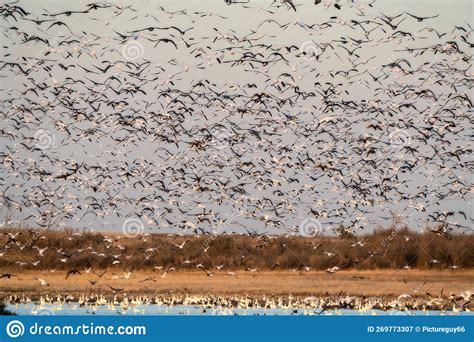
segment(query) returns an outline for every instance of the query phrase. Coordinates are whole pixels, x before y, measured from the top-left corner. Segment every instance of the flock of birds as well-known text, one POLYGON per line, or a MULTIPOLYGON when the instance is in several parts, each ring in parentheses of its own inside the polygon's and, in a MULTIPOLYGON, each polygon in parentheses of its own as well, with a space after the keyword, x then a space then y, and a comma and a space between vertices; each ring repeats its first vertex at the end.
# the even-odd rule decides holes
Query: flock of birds
MULTIPOLYGON (((473 220, 469 206, 472 189, 472 99, 470 93, 473 83, 471 25, 461 22, 441 31, 442 14, 405 11, 386 13, 373 2, 317 0, 311 5, 292 0, 273 1, 263 8, 253 7, 251 1, 229 0, 217 12, 188 9, 169 10, 152 3, 148 9, 132 5, 123 6, 107 2, 97 2, 65 10, 27 8, 17 1, 0 4, 2 51, 0 62, 0 208, 5 226, 36 226, 47 229, 70 225, 97 229, 122 227, 124 233, 146 240, 151 232, 169 231, 200 236, 227 232, 246 233, 263 238, 271 233, 314 235, 339 228, 355 233, 390 219, 396 213, 440 236, 450 231, 470 232, 473 220), (316 19, 301 21, 304 9, 315 12, 316 19), (246 18, 237 22, 233 11, 246 18)), ((320 314, 326 310, 468 310, 472 293, 423 299, 404 294, 394 300, 343 296, 320 298, 225 298, 209 296, 127 297, 125 289, 107 285, 120 299, 81 295, 78 305, 94 311, 102 304, 114 311, 141 310, 148 304, 197 306, 204 312, 211 309, 281 308, 320 314)), ((56 252, 58 264, 68 264, 73 254, 85 252, 96 257, 111 257, 111 265, 120 265, 124 247, 106 237, 102 242, 111 247, 110 255, 92 250, 65 250, 37 243, 33 245, 38 261, 18 261, 20 267, 37 267, 46 253, 56 252)), ((155 266, 161 274, 140 281, 152 283, 181 267, 193 266, 211 276, 220 271, 233 278, 238 274, 216 264, 212 268, 187 260, 174 267, 155 266)), ((88 281, 92 288, 108 273, 69 267, 65 279, 86 273, 97 277, 88 281)), ((69 297, 41 298, 40 305, 53 304, 58 308, 77 298, 69 297)), ((18 233, 9 233, 0 258, 13 246, 19 246, 18 233)), ((30 303, 30 298, 11 296, 10 303, 30 303)), ((110 278, 131 279, 131 269, 110 278)), ((178 254, 186 246, 186 241, 172 246, 178 254)), ((335 265, 325 271, 331 275, 342 269, 335 265)), ((49 286, 47 279, 35 278, 40 286, 49 286)), ((13 279, 16 273, 3 273, 0 278, 13 279)), ((365 242, 357 240, 352 248, 362 248, 365 242)), ((146 261, 156 250, 143 251, 146 261)), ((244 271, 258 273, 255 267, 244 271)))
MULTIPOLYGON (((435 26, 439 14, 383 13, 373 2, 368 5, 318 0, 310 7, 318 12, 318 22, 288 21, 286 15, 300 13, 297 1, 272 2, 268 8, 253 8, 250 2, 229 1, 219 13, 183 9, 172 11, 155 4, 151 10, 99 1, 69 10, 31 10, 15 2, 1 4, 3 54, 0 61, 1 98, 0 147, 0 200, 5 226, 26 225, 53 228, 63 225, 89 226, 96 229, 122 226, 124 233, 167 230, 203 235, 231 231, 256 235, 268 233, 301 234, 301 222, 310 218, 309 236, 337 226, 355 233, 391 218, 395 212, 441 235, 450 230, 472 231, 471 211, 465 209, 473 184, 468 175, 472 172, 472 103, 469 93, 473 82, 471 28, 468 23, 459 23, 442 33, 435 26), (242 30, 231 17, 234 7, 254 18, 242 30)), ((58 251, 66 263, 70 251, 58 251)), ((326 271, 333 274, 341 269, 335 265, 326 271)), ((47 248, 35 246, 41 257, 47 248)), ((66 278, 80 271, 71 268, 66 278)), ((45 279, 37 279, 41 285, 48 286, 45 279)))
POLYGON ((455 313, 462 312, 470 312, 469 304, 473 297, 473 293, 469 290, 458 294, 452 294, 444 298, 440 296, 431 296, 427 299, 413 298, 408 294, 403 294, 396 298, 388 300, 384 298, 374 297, 356 297, 347 295, 340 292, 337 296, 317 297, 311 296, 305 297, 289 296, 263 296, 259 297, 239 296, 188 295, 150 296, 145 295, 137 296, 121 295, 108 298, 101 294, 42 296, 36 301, 27 296, 10 295, 6 300, 13 308, 34 303, 31 309, 31 314, 46 315, 60 314, 62 310, 70 310, 78 312, 84 309, 86 314, 96 314, 104 310, 118 314, 150 314, 154 308, 163 310, 163 313, 185 314, 258 315, 286 314, 297 315, 318 315, 327 314, 334 315, 343 314, 345 310, 354 311, 364 314, 370 313, 392 312, 410 315, 412 311, 426 312, 432 310, 441 310, 455 313))

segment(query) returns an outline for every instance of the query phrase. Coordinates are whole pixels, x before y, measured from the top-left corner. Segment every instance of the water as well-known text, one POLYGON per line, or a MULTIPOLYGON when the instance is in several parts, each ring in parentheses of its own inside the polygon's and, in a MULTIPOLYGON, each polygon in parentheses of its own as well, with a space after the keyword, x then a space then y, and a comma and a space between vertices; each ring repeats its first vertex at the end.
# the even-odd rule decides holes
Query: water
POLYGON ((46 304, 40 305, 33 303, 26 304, 11 304, 7 305, 7 309, 19 315, 313 315, 317 314, 326 315, 414 315, 418 316, 423 315, 429 316, 430 315, 439 316, 448 315, 452 316, 457 315, 474 315, 474 312, 430 311, 406 311, 392 310, 388 311, 376 310, 363 310, 365 311, 343 309, 337 310, 328 310, 320 313, 321 309, 289 309, 275 308, 271 309, 255 308, 243 309, 237 308, 233 309, 223 308, 204 309, 202 306, 183 305, 169 306, 153 304, 149 305, 137 305, 124 310, 121 306, 100 305, 85 307, 80 307, 78 303, 56 304, 46 304))

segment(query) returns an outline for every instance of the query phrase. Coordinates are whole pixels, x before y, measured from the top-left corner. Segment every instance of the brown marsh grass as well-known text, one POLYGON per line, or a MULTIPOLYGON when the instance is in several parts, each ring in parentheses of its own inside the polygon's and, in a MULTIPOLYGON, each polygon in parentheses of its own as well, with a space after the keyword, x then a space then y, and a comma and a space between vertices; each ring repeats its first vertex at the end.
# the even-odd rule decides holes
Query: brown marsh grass
POLYGON ((463 269, 474 267, 474 235, 463 235, 449 234, 439 235, 430 232, 416 233, 405 228, 379 230, 363 236, 341 238, 322 236, 312 238, 279 236, 205 235, 170 236, 163 234, 147 234, 133 239, 117 233, 78 233, 70 229, 58 231, 48 230, 41 231, 24 229, 0 229, 0 245, 4 246, 0 251, 0 267, 9 269, 36 270, 64 269, 92 267, 95 269, 111 267, 113 261, 120 261, 113 266, 121 269, 148 270, 157 267, 167 268, 172 267, 190 270, 199 264, 211 270, 222 264, 226 270, 243 270, 247 268, 256 268, 260 270, 285 270, 309 268, 313 270, 323 270, 335 266, 349 270, 400 269, 406 266, 419 270, 429 269, 442 270, 454 265, 463 269), (40 256, 37 249, 46 248, 44 255, 40 256), (186 241, 182 249, 177 247, 186 241), (66 263, 59 260, 66 259, 66 263))

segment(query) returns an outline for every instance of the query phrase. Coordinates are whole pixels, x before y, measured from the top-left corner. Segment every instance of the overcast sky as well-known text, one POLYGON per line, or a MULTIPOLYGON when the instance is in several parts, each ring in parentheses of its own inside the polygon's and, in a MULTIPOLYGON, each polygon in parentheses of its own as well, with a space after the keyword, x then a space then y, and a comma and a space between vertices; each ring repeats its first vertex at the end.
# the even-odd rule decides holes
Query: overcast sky
MULTIPOLYGON (((271 64, 260 69, 271 78, 249 71, 249 66, 216 63, 215 59, 224 49, 239 45, 221 37, 263 36, 258 42, 276 47, 294 45, 298 47, 335 41, 342 37, 363 38, 360 29, 351 28, 350 20, 371 20, 380 15, 395 16, 405 11, 418 16, 440 16, 421 22, 409 17, 398 28, 415 36, 414 42, 404 39, 383 40, 388 36, 380 31, 371 35, 372 43, 366 44, 358 53, 365 64, 361 67, 375 73, 384 65, 399 58, 408 58, 413 68, 446 56, 425 54, 414 59, 411 55, 399 51, 403 46, 418 47, 429 46, 440 40, 430 29, 448 33, 444 40, 448 40, 454 27, 472 24, 472 2, 468 0, 400 1, 378 0, 370 8, 367 1, 355 1, 362 7, 363 16, 350 2, 338 1, 343 9, 337 10, 329 0, 315 7, 312 1, 295 1, 296 12, 279 3, 270 7, 271 1, 250 1, 245 7, 240 4, 227 5, 222 1, 156 1, 112 2, 123 7, 133 5, 134 12, 129 11, 117 17, 109 9, 83 15, 74 14, 60 17, 81 41, 76 47, 85 53, 73 60, 63 58, 66 51, 75 47, 56 44, 71 35, 68 28, 57 26, 47 29, 50 23, 40 25, 22 20, 3 22, 2 61, 19 61, 22 56, 45 58, 52 64, 79 64, 89 70, 105 61, 123 61, 123 42, 117 41, 117 32, 124 34, 150 26, 166 27, 171 25, 189 31, 184 35, 186 42, 197 45, 186 48, 177 35, 165 35, 178 42, 178 50, 171 44, 161 43, 156 46, 146 39, 146 32, 132 37, 140 45, 141 61, 151 61, 150 73, 163 68, 160 81, 173 80, 175 88, 187 92, 198 81, 207 80, 223 90, 233 84, 239 87, 254 81, 259 91, 268 91, 268 83, 283 73, 291 74, 301 89, 311 89, 315 82, 333 81, 329 75, 334 71, 351 69, 351 62, 340 54, 328 53, 317 62, 309 61, 305 64, 289 55, 289 64, 271 64), (47 38, 56 49, 51 50, 40 43, 20 44, 22 36, 19 31, 47 38), (310 24, 327 22, 336 15, 338 21, 329 28, 308 30, 294 23, 310 24), (198 60, 193 52, 196 47, 206 50, 206 56, 198 60), (158 6, 172 12, 184 10, 190 17, 184 14, 166 15, 158 6), (278 24, 293 23, 284 30, 278 24), (201 17, 197 12, 214 14, 201 17), (267 18, 277 22, 264 23, 267 18)), ((41 128, 54 134, 54 146, 44 152, 62 161, 55 165, 48 165, 48 161, 40 158, 40 153, 22 148, 22 140, 0 139, 0 151, 10 154, 11 150, 21 166, 37 162, 47 168, 64 169, 72 161, 116 165, 143 157, 158 169, 164 165, 155 153, 160 146, 151 135, 137 137, 137 141, 124 147, 115 143, 116 138, 128 134, 114 129, 112 124, 103 123, 99 126, 112 134, 74 144, 65 132, 58 130, 57 121, 85 130, 91 127, 86 123, 75 124, 73 119, 64 113, 64 108, 40 118, 40 123, 32 121, 18 133, 30 137, 41 128), (123 152, 114 158, 103 153, 111 150, 123 152)), ((340 217, 338 222, 347 225, 357 217, 360 232, 387 225, 390 213, 400 213, 416 230, 425 227, 428 213, 441 210, 462 210, 473 216, 468 194, 463 199, 453 196, 439 203, 434 200, 437 187, 443 187, 445 180, 434 167, 432 177, 426 177, 430 170, 423 169, 416 173, 399 175, 407 183, 405 191, 414 191, 417 186, 426 186, 432 195, 422 204, 429 208, 426 212, 414 209, 416 202, 386 203, 359 211, 353 211, 349 217, 340 217)), ((35 196, 34 185, 59 190, 64 199, 49 206, 62 208, 79 203, 89 196, 103 200, 106 196, 77 185, 52 179, 45 182, 33 176, 25 177, 28 173, 26 165, 18 174, 5 166, 0 172, 5 193, 16 198, 35 196)), ((287 193, 287 201, 294 206, 294 211, 285 216, 285 228, 298 226, 302 220, 309 219, 308 208, 318 208, 328 211, 340 200, 362 200, 333 186, 330 180, 323 177, 318 185, 318 192, 296 195, 304 183, 283 185, 277 188, 287 193)), ((218 230, 242 231, 242 226, 269 232, 286 232, 281 229, 263 224, 258 218, 248 216, 247 209, 229 201, 218 205, 200 194, 185 193, 179 198, 184 208, 190 208, 193 201, 199 200, 225 220, 219 225, 218 230)), ((98 230, 120 230, 126 217, 135 217, 141 206, 121 208, 120 217, 113 209, 102 210, 99 217, 84 205, 69 219, 61 219, 61 225, 98 230)), ((90 1, 31 1, 19 1, 20 6, 30 13, 29 18, 65 11, 83 10, 90 1)), ((69 79, 103 81, 104 75, 88 74, 78 67, 66 71, 58 68, 49 71, 42 69, 29 75, 38 83, 63 84, 69 79)), ((5 69, 0 72, 1 98, 8 99, 15 97, 18 104, 25 103, 20 94, 30 80, 5 69)), ((378 85, 366 86, 358 82, 341 86, 348 91, 344 100, 371 100, 378 85)), ((282 128, 282 143, 298 147, 299 151, 320 152, 290 127, 282 128)), ((3 204, 2 215, 6 218, 8 211, 14 222, 34 226, 38 216, 38 208, 7 210, 3 204)), ((106 191, 128 198, 138 198, 145 194, 154 195, 154 189, 135 189, 129 184, 113 189, 113 178, 106 191)), ((195 164, 195 172, 205 171, 201 157, 180 145, 174 152, 184 167, 191 161, 195 164)), ((312 107, 314 99, 301 100, 294 107, 281 110, 301 117, 301 122, 310 125, 313 117, 307 113, 312 107)), ((220 122, 226 114, 209 107, 209 120, 205 122, 200 118, 192 118, 182 124, 189 129, 220 122)), ((335 115, 347 115, 354 125, 339 134, 364 134, 366 125, 359 122, 360 116, 340 112, 335 115)), ((141 111, 144 103, 156 100, 150 83, 146 96, 138 93, 130 107, 141 111)), ((274 188, 259 190, 252 184, 246 189, 253 198, 274 198, 274 188)), ((245 158, 269 160, 273 157, 256 145, 247 150, 245 158)), ((236 117, 233 122, 249 129, 262 125, 255 118, 245 119, 236 117)), ((472 177, 467 170, 456 169, 457 176, 472 184, 472 177)), ((173 221, 192 221, 192 217, 175 212, 169 218, 173 221)), ((148 230, 156 228, 155 223, 147 216, 138 216, 148 230)), ((4 104, 0 107, 8 119, 14 116, 13 106, 4 104)), ((176 226, 161 220, 160 231, 177 231, 176 226)), ((213 158, 230 152, 225 148, 212 151, 206 158, 213 158)), ((453 138, 453 144, 467 146, 469 141, 464 134, 460 139, 453 138)), ((0 125, 1 130, 11 131, 13 122, 5 119, 0 125)), ((325 227, 334 227, 333 219, 317 217, 325 227)), ((411 83, 416 78, 394 76, 393 81, 411 83)), ((335 146, 344 152, 350 147, 341 141, 335 146)), ((413 113, 413 119, 421 121, 427 113, 413 113)), ((44 94, 42 100, 55 102, 54 96, 44 94)), ((429 108, 427 101, 419 100, 419 108, 429 108)), ((188 210, 194 214, 202 211, 199 207, 188 210)), ((429 151, 429 147, 416 145, 422 151, 429 151)), ((432 85, 439 92, 450 91, 432 85)), ((83 179, 93 181, 93 173, 83 179)), ((460 62, 453 60, 448 61, 454 65, 460 62)), ((158 202, 155 210, 162 207, 158 202)))

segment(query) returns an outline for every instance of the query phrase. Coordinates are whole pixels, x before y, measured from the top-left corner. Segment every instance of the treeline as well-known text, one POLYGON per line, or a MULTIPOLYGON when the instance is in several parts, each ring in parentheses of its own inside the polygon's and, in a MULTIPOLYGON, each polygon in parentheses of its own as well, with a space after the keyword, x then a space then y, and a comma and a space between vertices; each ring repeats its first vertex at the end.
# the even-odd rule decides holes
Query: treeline
POLYGON ((350 269, 379 269, 392 268, 445 269, 470 268, 474 267, 474 235, 423 233, 416 233, 405 228, 378 230, 363 236, 330 237, 322 236, 312 238, 279 236, 205 235, 196 236, 186 235, 145 234, 135 238, 129 238, 119 234, 79 233, 72 230, 55 231, 49 230, 6 229, 0 230, 0 257, 0 268, 42 269, 99 268, 116 267, 127 269, 177 268, 210 269, 222 266, 226 269, 238 269, 255 268, 261 270, 284 269, 309 269, 324 270, 334 266, 350 269))

